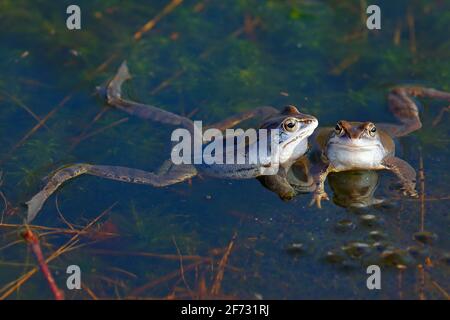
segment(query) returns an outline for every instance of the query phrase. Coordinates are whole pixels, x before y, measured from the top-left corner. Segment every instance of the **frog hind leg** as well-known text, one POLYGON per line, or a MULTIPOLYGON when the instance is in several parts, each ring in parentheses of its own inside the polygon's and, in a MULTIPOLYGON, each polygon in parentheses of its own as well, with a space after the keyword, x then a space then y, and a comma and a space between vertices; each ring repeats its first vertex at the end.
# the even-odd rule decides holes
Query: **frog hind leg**
MULTIPOLYGON (((154 106, 140 103, 128 100, 122 97, 122 87, 123 83, 131 78, 126 61, 124 61, 119 68, 116 74, 105 88, 98 88, 98 91, 105 94, 108 104, 113 106, 127 113, 141 118, 147 120, 178 126, 182 126, 193 132, 194 124, 192 120, 186 117, 181 116, 154 106)), ((207 127, 223 130, 230 128, 246 120, 257 117, 266 118, 280 112, 271 106, 260 106, 251 110, 239 113, 215 124, 207 127)))
POLYGON ((173 165, 170 160, 167 160, 157 173, 149 172, 137 169, 115 166, 109 166, 85 164, 86 163, 69 165, 56 170, 52 175, 47 178, 47 182, 43 189, 36 194, 26 203, 28 208, 27 218, 27 222, 31 222, 36 216, 45 202, 64 182, 85 174, 102 177, 108 179, 121 181, 131 183, 150 185, 156 187, 163 187, 187 180, 197 174, 195 167, 191 165, 173 165))
POLYGON ((434 89, 417 86, 406 86, 404 87, 400 86, 391 90, 388 96, 388 100, 389 108, 395 117, 399 120, 401 124, 389 124, 385 123, 377 125, 393 137, 398 137, 406 135, 421 128, 422 124, 419 116, 419 112, 417 104, 411 97, 429 98, 450 101, 450 93, 434 89))
POLYGON ((108 84, 104 90, 99 89, 98 91, 100 92, 104 91, 106 95, 107 103, 131 115, 144 119, 171 125, 184 127, 193 132, 194 123, 190 119, 162 109, 154 106, 140 103, 125 99, 122 96, 122 87, 123 83, 131 78, 126 61, 124 61, 119 68, 116 74, 108 84))
POLYGON ((402 184, 402 188, 403 194, 409 196, 413 197, 417 197, 416 184, 416 171, 405 161, 399 158, 392 156, 393 157, 388 157, 384 159, 382 165, 388 170, 393 172, 398 178, 402 184))

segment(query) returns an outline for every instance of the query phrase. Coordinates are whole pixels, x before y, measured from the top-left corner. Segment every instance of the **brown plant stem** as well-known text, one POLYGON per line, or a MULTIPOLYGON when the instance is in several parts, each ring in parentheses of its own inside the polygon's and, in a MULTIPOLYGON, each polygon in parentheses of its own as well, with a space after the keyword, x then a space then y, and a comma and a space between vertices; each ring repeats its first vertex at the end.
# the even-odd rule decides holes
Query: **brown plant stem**
POLYGON ((237 232, 235 232, 232 238, 227 247, 227 249, 224 254, 220 262, 219 263, 218 271, 211 289, 211 294, 214 296, 219 294, 221 287, 221 283, 223 279, 224 273, 225 268, 227 263, 235 241, 237 237, 237 232))
POLYGON ((183 0, 172 0, 169 4, 164 7, 163 10, 150 20, 135 33, 133 37, 136 41, 141 39, 144 33, 145 33, 153 29, 158 22, 165 16, 172 12, 175 8, 183 2, 183 0))
MULTIPOLYGON (((101 219, 105 215, 110 212, 116 204, 115 203, 105 210, 87 225, 83 229, 77 233, 63 245, 50 255, 45 261, 47 264, 56 258, 65 253, 72 250, 78 241, 79 235, 85 232, 101 219)), ((8 284, 0 289, 0 300, 4 300, 19 288, 36 273, 39 269, 36 267, 27 272, 17 279, 8 284)))
POLYGON ((38 237, 29 229, 28 229, 21 235, 29 245, 37 260, 42 273, 43 273, 44 277, 47 281, 52 292, 56 300, 64 300, 64 295, 62 291, 58 288, 54 279, 44 258, 40 245, 38 237))
POLYGON ((70 100, 71 96, 72 95, 68 95, 53 109, 43 118, 17 143, 14 146, 0 161, 0 165, 3 164, 6 160, 10 158, 15 151, 16 150, 21 146, 37 131, 43 126, 44 126, 47 121, 62 107, 70 100))

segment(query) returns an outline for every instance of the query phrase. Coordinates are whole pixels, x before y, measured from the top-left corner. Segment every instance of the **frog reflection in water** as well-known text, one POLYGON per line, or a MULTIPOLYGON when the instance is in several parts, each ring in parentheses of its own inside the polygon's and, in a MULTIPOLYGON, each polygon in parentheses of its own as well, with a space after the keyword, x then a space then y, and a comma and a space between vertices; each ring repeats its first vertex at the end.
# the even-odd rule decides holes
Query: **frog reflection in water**
MULTIPOLYGON (((328 196, 324 189, 324 183, 329 173, 359 170, 388 170, 394 173, 400 181, 404 195, 416 197, 416 172, 407 162, 395 156, 395 149, 394 138, 404 136, 421 128, 418 108, 412 97, 435 98, 450 101, 450 93, 444 92, 429 88, 417 87, 396 87, 388 94, 388 101, 390 110, 400 123, 396 124, 381 123, 376 125, 371 122, 351 122, 343 120, 339 121, 334 128, 319 128, 311 138, 313 149, 309 158, 304 157, 292 166, 287 176, 291 187, 302 192, 313 192, 313 198, 310 205, 316 204, 321 209, 321 200, 329 200, 328 196), (294 169, 299 166, 300 177, 294 173, 294 169)), ((260 178, 264 185, 269 186, 272 190, 281 184, 276 176, 265 176, 260 178)))
POLYGON ((328 176, 328 180, 330 187, 333 192, 333 202, 337 205, 346 208, 362 208, 382 204, 385 200, 376 198, 374 195, 379 183, 379 176, 377 172, 368 170, 364 171, 361 170, 357 171, 352 171, 333 173, 328 176))
MULTIPOLYGON (((270 143, 260 143, 258 135, 255 141, 248 141, 243 148, 238 145, 234 136, 231 140, 234 144, 234 157, 239 151, 245 160, 243 164, 238 163, 208 164, 203 162, 197 165, 185 164, 174 165, 171 160, 167 160, 156 173, 130 168, 82 163, 69 165, 59 169, 50 176, 45 187, 28 202, 28 222, 34 218, 48 197, 58 189, 65 181, 84 174, 88 174, 114 180, 163 187, 184 181, 200 173, 207 176, 235 179, 247 179, 259 177, 267 174, 278 175, 280 183, 287 185, 286 173, 291 165, 308 150, 308 138, 319 124, 315 117, 299 112, 295 106, 288 106, 281 112, 272 107, 261 107, 242 113, 210 126, 221 131, 232 127, 245 120, 256 117, 265 118, 260 128, 268 130, 268 135, 277 134, 277 147, 273 150, 270 143), (259 150, 261 145, 268 149, 264 153, 259 150), (249 159, 257 159, 256 162, 249 159)), ((103 91, 106 96, 108 104, 130 114, 148 120, 185 127, 195 139, 195 125, 192 120, 155 107, 123 99, 121 95, 122 83, 131 78, 126 63, 123 63, 115 76, 103 91)), ((291 196, 285 194, 286 189, 276 187, 275 191, 283 198, 291 196)), ((200 141, 205 147, 209 141, 200 141)), ((228 143, 228 136, 222 139, 228 143)), ((274 137, 265 137, 270 139, 274 137)))

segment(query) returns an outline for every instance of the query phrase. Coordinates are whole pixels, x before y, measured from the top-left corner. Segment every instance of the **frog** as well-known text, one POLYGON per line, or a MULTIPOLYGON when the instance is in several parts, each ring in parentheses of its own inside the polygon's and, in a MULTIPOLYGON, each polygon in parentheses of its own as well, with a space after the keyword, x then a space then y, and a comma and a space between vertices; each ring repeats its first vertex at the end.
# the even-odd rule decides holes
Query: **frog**
POLYGON ((400 182, 402 193, 406 196, 417 197, 416 184, 416 171, 408 162, 396 156, 394 139, 406 136, 422 127, 418 106, 412 97, 432 98, 450 101, 450 93, 420 86, 400 86, 392 89, 388 95, 389 109, 400 123, 382 123, 376 124, 370 121, 355 121, 339 120, 334 127, 319 128, 312 138, 320 154, 319 160, 310 167, 311 175, 314 182, 314 189, 310 206, 316 205, 320 209, 322 200, 330 200, 324 189, 324 183, 329 173, 359 170, 387 170, 393 173, 400 182))
MULTIPOLYGON (((66 165, 58 169, 46 178, 46 185, 26 203, 28 208, 27 222, 31 222, 36 216, 47 199, 64 183, 69 180, 82 175, 90 175, 130 183, 149 185, 155 187, 164 187, 188 180, 198 175, 230 179, 250 179, 268 175, 277 176, 276 180, 282 185, 289 186, 286 174, 293 163, 308 151, 308 138, 318 126, 318 121, 314 116, 300 112, 297 107, 290 105, 280 111, 274 107, 268 106, 257 107, 240 113, 207 127, 222 131, 233 127, 246 120, 254 118, 263 118, 260 129, 265 129, 276 134, 277 148, 272 153, 266 152, 266 156, 261 159, 259 149, 259 136, 255 139, 247 141, 242 151, 246 160, 250 158, 252 153, 258 161, 254 162, 217 164, 213 163, 182 163, 176 164, 170 159, 166 160, 156 172, 150 172, 138 169, 119 166, 101 165, 86 163, 78 163, 66 165)), ((132 78, 125 60, 120 66, 112 79, 105 86, 97 88, 98 93, 105 98, 108 105, 127 113, 145 120, 176 126, 187 130, 195 137, 195 132, 198 128, 193 120, 188 118, 154 106, 129 100, 122 97, 122 86, 124 82, 132 78)), ((291 188, 283 188, 275 187, 271 189, 283 198, 292 198, 295 191, 291 188)), ((202 137, 201 143, 205 149, 211 141, 202 137)), ((232 142, 236 144, 236 138, 232 137, 232 142)), ((266 143, 267 148, 271 144, 266 143)))

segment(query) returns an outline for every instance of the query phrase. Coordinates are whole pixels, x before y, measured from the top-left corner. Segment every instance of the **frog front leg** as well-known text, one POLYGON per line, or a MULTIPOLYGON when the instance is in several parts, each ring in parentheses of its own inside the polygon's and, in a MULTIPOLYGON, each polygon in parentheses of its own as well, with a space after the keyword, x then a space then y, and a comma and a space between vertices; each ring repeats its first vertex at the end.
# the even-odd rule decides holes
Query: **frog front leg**
POLYGON ((416 173, 414 169, 405 161, 399 158, 391 156, 393 157, 388 157, 383 160, 382 165, 388 170, 392 171, 399 179, 402 185, 402 189, 404 194, 405 195, 413 197, 417 197, 418 195, 416 189, 416 173))
POLYGON ((283 200, 288 201, 294 198, 296 194, 295 190, 289 183, 286 177, 286 174, 282 172, 279 172, 275 175, 267 175, 256 177, 261 183, 265 187, 271 191, 275 193, 283 200))
POLYGON ((321 208, 321 201, 330 199, 325 191, 324 184, 328 174, 335 171, 331 164, 321 162, 321 163, 316 164, 312 167, 312 171, 313 179, 315 184, 315 188, 312 199, 309 206, 313 206, 315 204, 319 208, 321 208))

